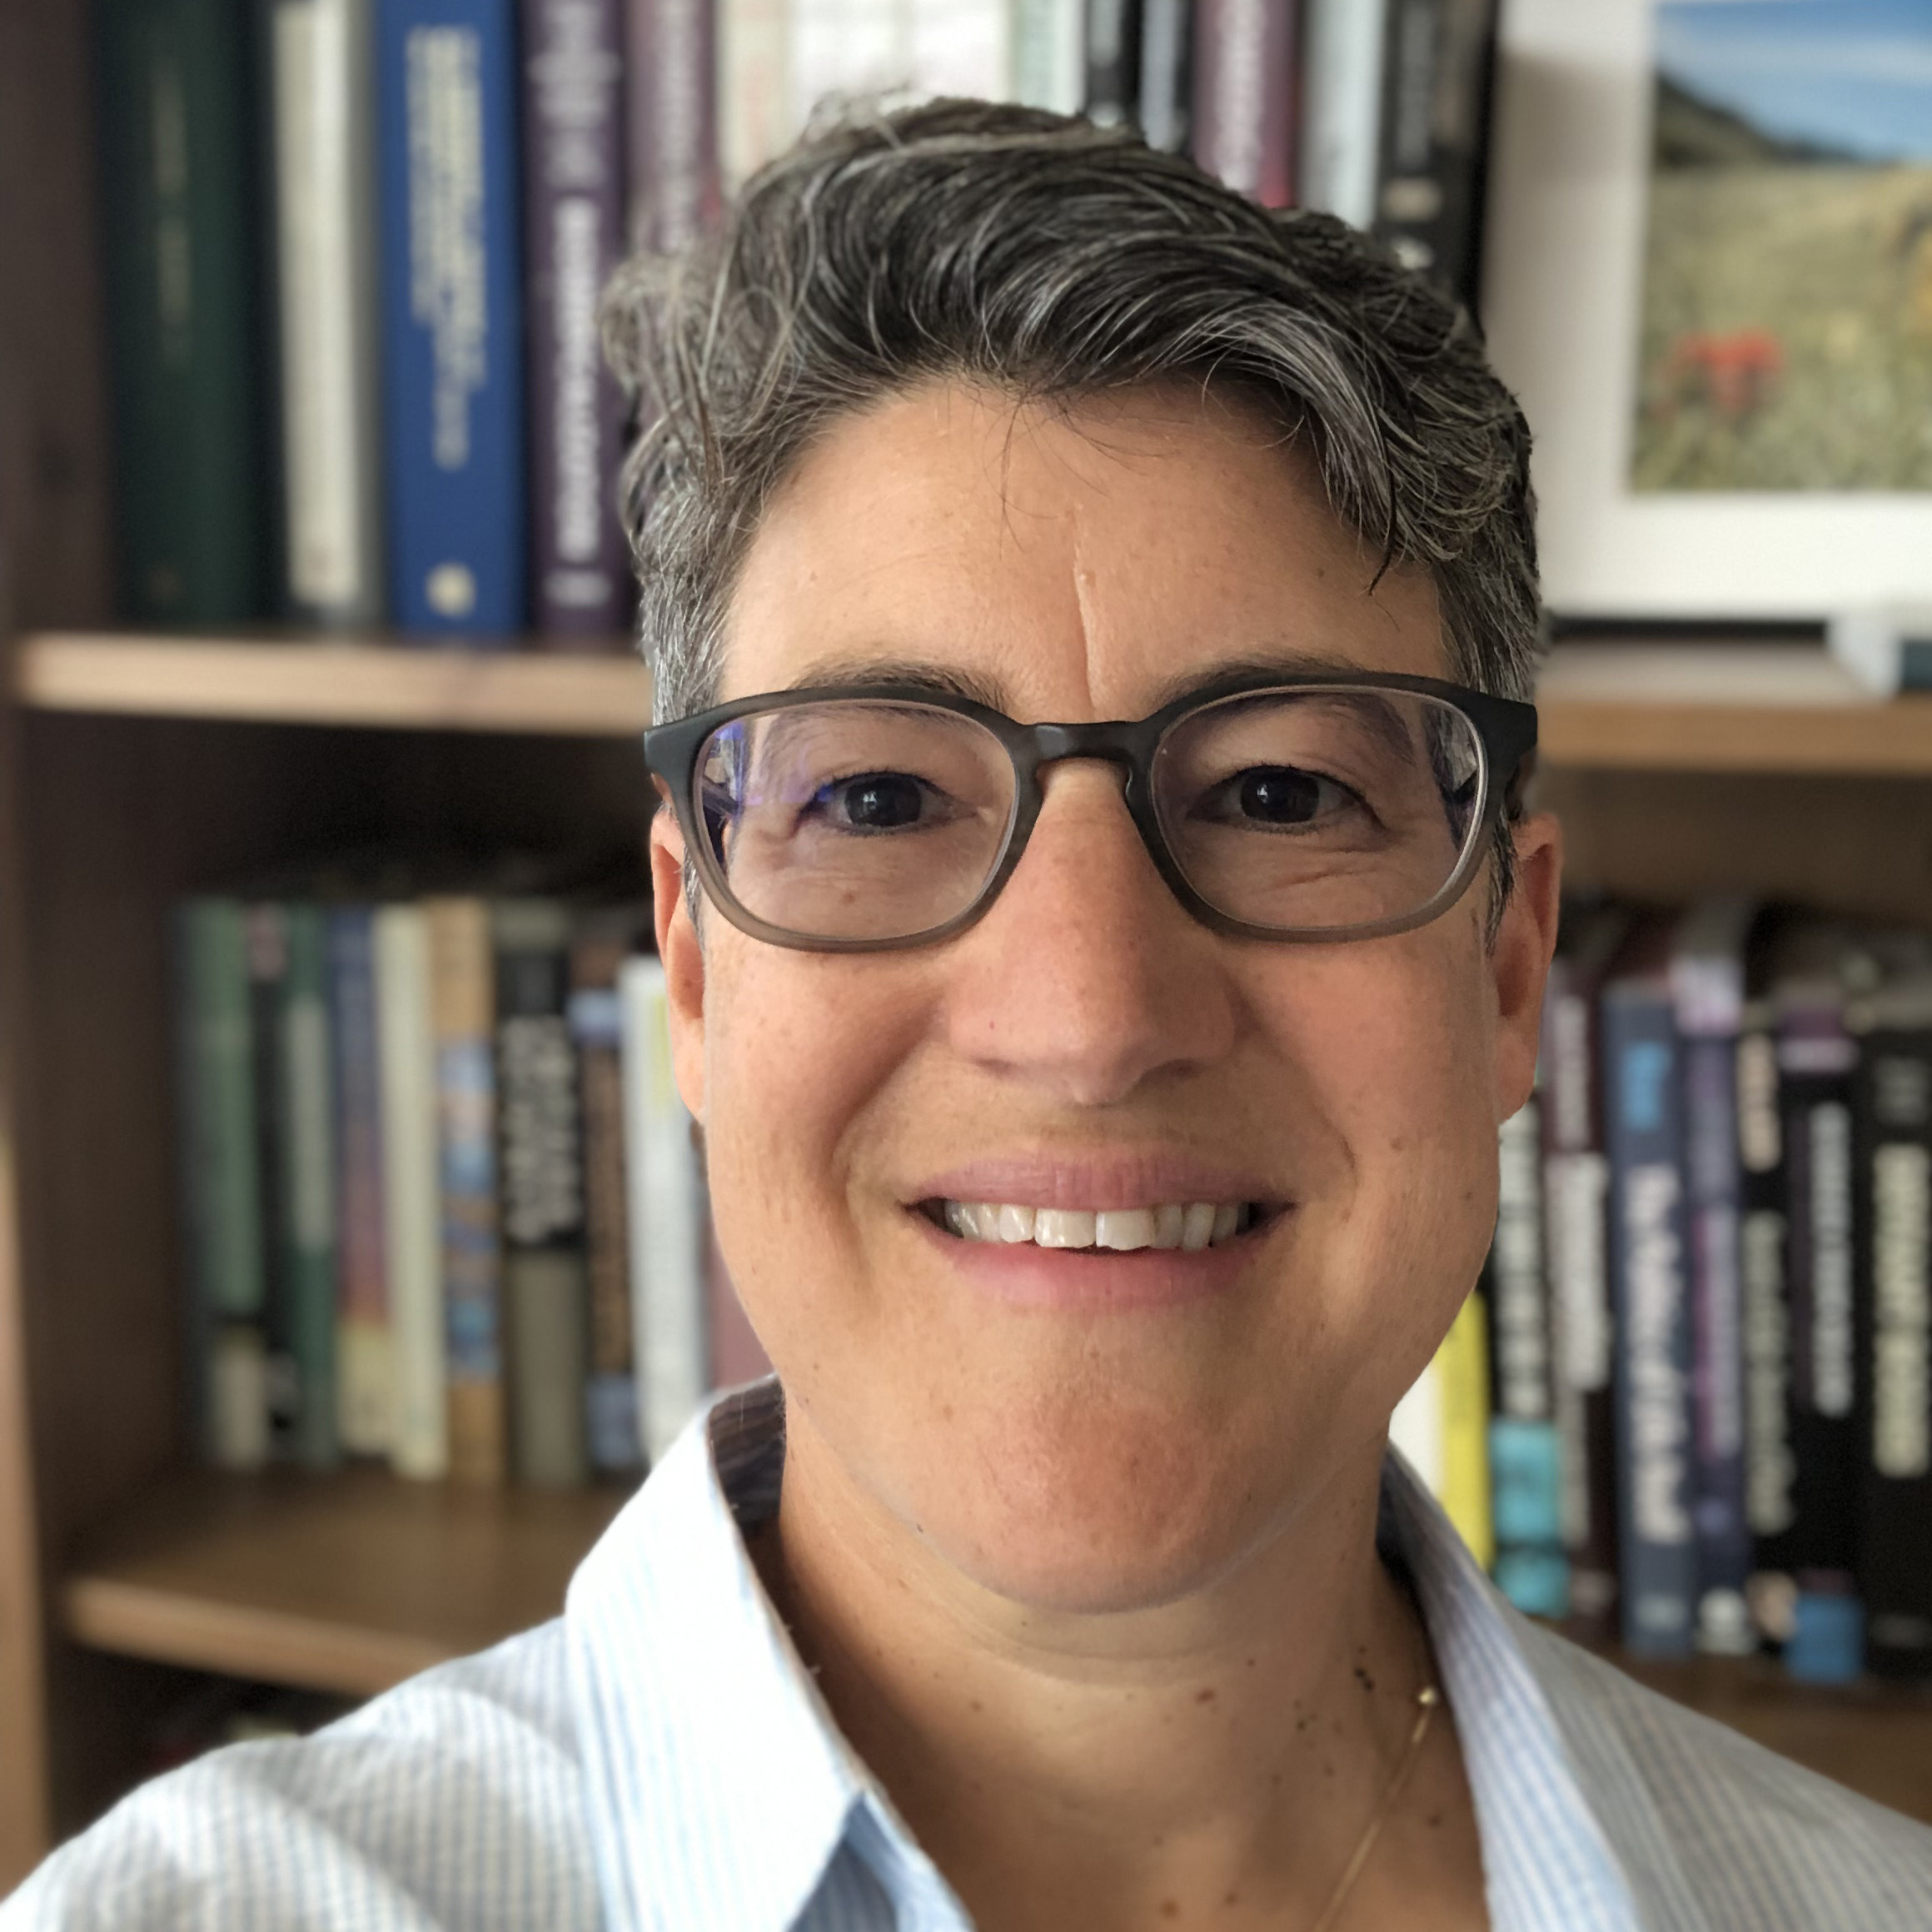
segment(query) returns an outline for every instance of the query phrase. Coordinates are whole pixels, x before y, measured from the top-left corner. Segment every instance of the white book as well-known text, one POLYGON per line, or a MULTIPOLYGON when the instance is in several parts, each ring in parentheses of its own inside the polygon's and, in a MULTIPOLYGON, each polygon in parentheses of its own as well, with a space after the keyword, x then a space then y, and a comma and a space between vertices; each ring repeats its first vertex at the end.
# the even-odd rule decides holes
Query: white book
POLYGON ((1372 225, 1376 212, 1387 7, 1385 0, 1310 0, 1305 25, 1300 177, 1302 204, 1326 211, 1365 231, 1372 225))
POLYGON ((1442 1370, 1439 1356, 1434 1357, 1397 1406, 1390 1421, 1389 1442, 1407 1461, 1432 1495, 1440 1500, 1443 1494, 1446 1469, 1442 1370))
POLYGON ((802 127, 791 90, 788 0, 717 0, 717 113, 720 167, 726 190, 734 192, 754 173, 789 146, 802 127))
POLYGON ((920 96, 1002 100, 1011 98, 1013 86, 1011 0, 909 0, 910 63, 913 90, 920 96))
POLYGON ((802 128, 814 109, 829 99, 860 96, 903 101, 914 89, 910 0, 788 0, 787 46, 792 124, 802 128))
POLYGON ((1012 0, 1010 26, 1013 97, 1020 103, 1065 114, 1078 114, 1083 101, 1085 54, 1082 0, 1012 0))
POLYGON ((399 1474, 435 1480, 448 1473, 448 1447, 436 1083, 427 917, 416 904, 379 907, 374 921, 387 1265, 396 1408, 391 1462, 399 1474))
POLYGON ((665 975, 661 962, 653 956, 628 959, 620 974, 625 1149, 635 1338, 641 1445, 655 1466, 703 1402, 710 1385, 701 1182, 690 1117, 672 1076, 665 975))

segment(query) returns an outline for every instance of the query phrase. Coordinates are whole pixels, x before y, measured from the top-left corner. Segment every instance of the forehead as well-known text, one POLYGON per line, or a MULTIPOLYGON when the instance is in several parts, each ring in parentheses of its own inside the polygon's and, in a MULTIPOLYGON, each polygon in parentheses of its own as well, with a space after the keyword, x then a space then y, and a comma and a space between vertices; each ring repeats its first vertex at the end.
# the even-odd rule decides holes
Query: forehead
POLYGON ((1424 571, 1391 570, 1376 582, 1376 556, 1327 506, 1306 447, 1219 396, 1191 390, 1139 389, 1070 406, 1025 402, 965 384, 935 383, 834 421, 776 493, 748 550, 726 618, 724 697, 819 682, 854 681, 910 665, 945 669, 1019 718, 1133 717, 1232 665, 1279 662, 1289 670, 1333 667, 1447 675, 1434 586, 1424 571))

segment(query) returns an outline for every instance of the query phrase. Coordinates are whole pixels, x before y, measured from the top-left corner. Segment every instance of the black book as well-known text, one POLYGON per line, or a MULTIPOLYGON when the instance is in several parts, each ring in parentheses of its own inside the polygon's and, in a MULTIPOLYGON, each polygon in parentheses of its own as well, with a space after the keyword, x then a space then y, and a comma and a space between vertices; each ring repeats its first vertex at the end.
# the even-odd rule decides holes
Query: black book
POLYGON ((1136 126, 1139 104, 1139 74, 1142 31, 1142 0, 1085 0, 1086 89, 1084 112, 1097 127, 1113 128, 1136 126))

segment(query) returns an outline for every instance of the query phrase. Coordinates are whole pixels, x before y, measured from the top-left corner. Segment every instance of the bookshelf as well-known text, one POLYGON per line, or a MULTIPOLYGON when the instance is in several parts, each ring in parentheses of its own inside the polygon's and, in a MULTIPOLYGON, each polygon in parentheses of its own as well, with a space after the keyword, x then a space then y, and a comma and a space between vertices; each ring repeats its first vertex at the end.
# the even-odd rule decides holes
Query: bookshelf
MULTIPOLYGON (((146 1726, 192 1668, 361 1695, 554 1613, 571 1568, 621 1500, 611 1493, 480 1496, 364 1475, 219 1480, 190 1471, 185 1439, 164 962, 166 909, 184 889, 386 838, 485 849, 635 842, 650 802, 635 738, 649 713, 649 678, 628 659, 396 651, 380 638, 132 635, 109 626, 110 498, 86 17, 72 0, 16 0, 0 9, 0 1893, 138 1775, 146 1726)), ((1560 653, 1546 690, 1543 798, 1563 816, 1576 874, 1615 889, 1671 899, 1725 884, 1795 894, 1862 915, 1932 918, 1932 700, 1874 705, 1811 654, 1667 653, 1606 645, 1560 653)), ((1932 1819, 1932 1705, 1871 1693, 1805 1693, 1745 1666, 1644 1673, 1660 1687, 1879 1797, 1932 1819)))

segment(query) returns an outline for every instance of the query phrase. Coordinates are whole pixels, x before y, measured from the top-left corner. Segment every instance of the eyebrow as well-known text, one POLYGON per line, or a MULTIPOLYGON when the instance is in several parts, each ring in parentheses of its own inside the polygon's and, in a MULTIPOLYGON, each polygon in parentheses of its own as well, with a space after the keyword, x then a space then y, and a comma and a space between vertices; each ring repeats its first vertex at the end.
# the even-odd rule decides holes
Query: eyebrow
MULTIPOLYGON (((785 690, 844 685, 889 685, 974 701, 1011 715, 1012 700, 999 681, 955 666, 887 656, 864 657, 856 655, 814 661, 785 690)), ((1315 653, 1285 648, 1236 658, 1178 673, 1158 688, 1145 715, 1150 715, 1193 692, 1229 680, 1250 677, 1327 678, 1345 680, 1362 676, 1368 667, 1315 653)))

